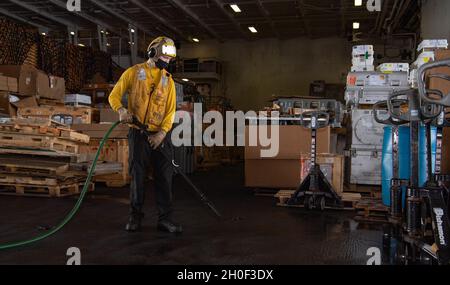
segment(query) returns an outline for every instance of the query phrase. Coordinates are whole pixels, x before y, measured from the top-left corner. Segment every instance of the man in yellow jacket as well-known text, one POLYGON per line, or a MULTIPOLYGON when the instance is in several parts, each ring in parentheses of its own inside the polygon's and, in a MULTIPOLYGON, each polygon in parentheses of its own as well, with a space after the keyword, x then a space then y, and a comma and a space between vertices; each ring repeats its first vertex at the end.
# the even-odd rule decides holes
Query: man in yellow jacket
POLYGON ((131 123, 133 115, 142 123, 147 126, 152 135, 148 137, 141 133, 135 126, 131 125, 128 137, 129 143, 129 171, 132 178, 130 189, 131 210, 129 220, 125 229, 132 232, 141 230, 141 221, 143 217, 142 207, 144 202, 145 192, 148 187, 148 169, 152 165, 155 185, 156 199, 159 217, 156 229, 176 233, 182 232, 181 226, 173 223, 171 219, 172 205, 172 183, 173 169, 170 161, 167 161, 161 152, 166 152, 172 158, 172 150, 168 133, 171 129, 174 119, 176 107, 176 94, 174 82, 169 73, 165 70, 171 59, 176 58, 176 48, 173 41, 166 37, 159 37, 151 42, 147 50, 149 58, 147 62, 128 68, 122 75, 109 96, 109 102, 112 108, 119 113, 121 122, 131 123), (122 96, 128 93, 128 106, 124 107, 122 103, 122 96))

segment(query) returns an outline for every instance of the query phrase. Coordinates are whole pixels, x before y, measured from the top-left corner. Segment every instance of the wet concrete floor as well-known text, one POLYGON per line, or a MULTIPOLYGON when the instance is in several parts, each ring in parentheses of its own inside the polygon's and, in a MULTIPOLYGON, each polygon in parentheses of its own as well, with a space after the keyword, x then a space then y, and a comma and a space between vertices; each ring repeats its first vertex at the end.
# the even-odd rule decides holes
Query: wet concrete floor
MULTIPOLYGON (((175 206, 174 219, 184 226, 184 234, 177 236, 156 231, 156 215, 153 192, 149 189, 146 199, 143 232, 130 234, 124 231, 128 213, 128 189, 99 187, 88 196, 74 220, 55 235, 34 245, 0 252, 0 264, 65 264, 67 259, 66 252, 69 247, 78 247, 81 252, 81 263, 86 264, 240 264, 366 264, 368 247, 382 248, 382 226, 358 223, 352 219, 356 212, 345 211, 309 212, 303 209, 277 207, 275 198, 254 196, 250 190, 244 188, 243 165, 218 167, 208 172, 199 172, 191 176, 193 180, 217 206, 226 218, 219 222, 199 201, 179 176, 175 180, 174 202, 175 206)), ((56 225, 75 203, 75 197, 49 199, 0 196, 0 243, 40 235, 47 227, 56 225)))

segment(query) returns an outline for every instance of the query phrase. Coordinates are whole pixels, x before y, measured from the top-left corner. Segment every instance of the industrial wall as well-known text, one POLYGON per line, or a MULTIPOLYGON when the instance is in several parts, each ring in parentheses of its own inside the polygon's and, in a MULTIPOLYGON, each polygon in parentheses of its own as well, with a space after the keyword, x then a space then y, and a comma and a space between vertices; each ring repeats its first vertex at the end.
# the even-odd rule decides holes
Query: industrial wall
POLYGON ((421 26, 422 38, 434 39, 443 38, 450 40, 450 1, 446 0, 427 0, 423 1, 422 12, 421 26))
POLYGON ((203 41, 197 44, 183 44, 179 52, 181 58, 195 58, 214 57, 223 62, 225 72, 222 93, 231 99, 234 106, 239 109, 247 110, 259 108, 269 105, 268 101, 272 95, 298 95, 307 96, 309 92, 309 84, 315 80, 324 80, 328 83, 344 83, 351 64, 351 44, 344 39, 332 38, 310 40, 305 38, 282 40, 270 39, 251 41, 233 41, 222 43, 215 41, 203 41))

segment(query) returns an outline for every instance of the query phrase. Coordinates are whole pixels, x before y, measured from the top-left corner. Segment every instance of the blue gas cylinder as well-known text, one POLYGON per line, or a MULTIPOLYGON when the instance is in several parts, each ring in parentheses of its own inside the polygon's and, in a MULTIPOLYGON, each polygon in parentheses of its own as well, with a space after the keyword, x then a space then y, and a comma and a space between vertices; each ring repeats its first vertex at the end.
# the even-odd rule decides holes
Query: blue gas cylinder
MULTIPOLYGON (((390 183, 393 175, 392 162, 392 126, 384 126, 384 132, 382 154, 382 200, 384 205, 390 206, 390 183)), ((410 156, 410 130, 408 126, 400 126, 399 129, 398 158, 399 172, 399 178, 404 179, 409 179, 410 175, 410 165, 411 161, 410 156)), ((426 133, 426 126, 420 126, 419 131, 419 171, 418 175, 419 179, 419 185, 423 186, 427 179, 427 156, 426 133)), ((436 127, 432 127, 431 132, 432 164, 432 168, 434 172, 434 164, 436 153, 436 127)), ((405 193, 403 193, 403 198, 405 197, 405 193)))

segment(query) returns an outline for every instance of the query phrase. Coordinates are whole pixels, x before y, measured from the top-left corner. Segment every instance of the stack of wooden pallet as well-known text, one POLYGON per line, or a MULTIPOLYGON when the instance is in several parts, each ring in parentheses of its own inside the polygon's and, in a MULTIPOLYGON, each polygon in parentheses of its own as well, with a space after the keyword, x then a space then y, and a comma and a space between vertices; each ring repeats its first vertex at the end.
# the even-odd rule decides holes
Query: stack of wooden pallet
MULTIPOLYGON (((130 128, 126 125, 118 125, 110 135, 108 140, 101 151, 99 158, 102 161, 107 163, 98 164, 96 174, 94 180, 97 182, 104 182, 109 187, 122 187, 130 183, 130 177, 128 171, 129 149, 127 135, 130 128), (100 167, 105 169, 104 171, 100 171, 100 167), (117 168, 119 164, 122 168, 117 168)), ((79 150, 80 160, 89 161, 93 159, 99 147, 101 141, 104 135, 111 126, 111 123, 105 123, 103 124, 75 124, 71 126, 72 129, 89 136, 90 140, 89 144, 81 146, 79 150)))
POLYGON ((72 171, 69 162, 78 161, 80 145, 89 144, 89 136, 74 131, 60 124, 47 119, 31 119, 17 118, 0 124, 0 194, 57 197, 76 194, 80 192, 86 176, 86 171, 72 171))

